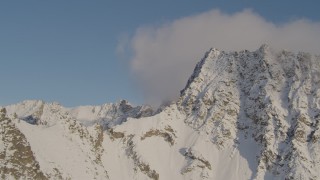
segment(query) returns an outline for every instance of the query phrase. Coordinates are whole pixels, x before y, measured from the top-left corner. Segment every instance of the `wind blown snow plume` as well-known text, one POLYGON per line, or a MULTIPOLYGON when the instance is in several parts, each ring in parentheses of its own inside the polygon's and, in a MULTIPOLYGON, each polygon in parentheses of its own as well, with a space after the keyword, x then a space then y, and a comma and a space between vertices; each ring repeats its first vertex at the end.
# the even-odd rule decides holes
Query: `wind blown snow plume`
POLYGON ((252 50, 264 43, 268 43, 271 47, 296 51, 304 51, 319 54, 320 50, 320 22, 312 22, 305 19, 301 19, 281 24, 275 24, 267 20, 250 10, 245 10, 241 12, 233 14, 227 14, 215 9, 198 15, 187 17, 159 26, 150 26, 138 28, 136 32, 129 42, 129 47, 133 54, 130 62, 130 66, 141 87, 146 97, 146 102, 153 103, 178 97, 178 93, 184 86, 190 73, 195 65, 200 59, 205 51, 210 47, 226 50, 240 50, 245 49, 252 50))

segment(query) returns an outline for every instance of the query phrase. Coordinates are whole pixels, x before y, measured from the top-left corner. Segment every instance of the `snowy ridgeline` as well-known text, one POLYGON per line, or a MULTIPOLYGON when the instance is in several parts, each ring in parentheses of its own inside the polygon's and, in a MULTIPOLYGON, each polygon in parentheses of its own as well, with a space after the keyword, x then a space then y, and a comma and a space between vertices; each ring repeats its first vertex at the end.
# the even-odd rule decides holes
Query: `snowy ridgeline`
POLYGON ((66 108, 56 103, 46 103, 42 101, 26 101, 5 107, 1 112, 0 175, 2 179, 123 179, 264 179, 320 179, 320 149, 319 145, 320 132, 319 128, 320 112, 320 57, 304 53, 271 50, 266 44, 254 51, 227 52, 211 49, 197 65, 185 88, 181 92, 180 99, 156 112, 147 106, 134 107, 125 101, 97 106, 84 106, 73 108, 66 108))

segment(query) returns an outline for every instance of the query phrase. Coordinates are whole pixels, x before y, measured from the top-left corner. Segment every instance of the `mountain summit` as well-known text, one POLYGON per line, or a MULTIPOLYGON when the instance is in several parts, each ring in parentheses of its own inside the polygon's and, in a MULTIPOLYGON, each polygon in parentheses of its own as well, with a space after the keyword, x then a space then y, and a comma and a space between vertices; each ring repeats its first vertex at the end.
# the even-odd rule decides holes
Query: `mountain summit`
POLYGON ((238 52, 228 52, 210 49, 196 66, 178 100, 156 112, 147 106, 134 107, 125 101, 99 106, 85 106, 74 108, 65 108, 56 103, 47 103, 40 101, 28 101, 5 107, 1 111, 1 127, 0 162, 0 174, 3 179, 15 178, 48 179, 210 179, 320 179, 320 140, 319 122, 320 118, 320 57, 303 52, 295 53, 283 50, 274 50, 263 44, 258 50, 251 52, 246 50, 238 52))

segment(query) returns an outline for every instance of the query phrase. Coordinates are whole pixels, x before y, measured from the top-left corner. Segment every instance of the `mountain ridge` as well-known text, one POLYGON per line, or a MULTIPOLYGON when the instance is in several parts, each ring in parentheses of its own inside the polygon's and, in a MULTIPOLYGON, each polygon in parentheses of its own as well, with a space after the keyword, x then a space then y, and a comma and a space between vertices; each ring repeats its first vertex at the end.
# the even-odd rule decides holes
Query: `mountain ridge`
POLYGON ((283 50, 273 50, 267 45, 262 45, 258 50, 250 52, 246 50, 230 52, 221 51, 211 48, 196 66, 178 100, 156 111, 147 106, 133 107, 126 101, 98 106, 85 106, 73 108, 65 108, 56 103, 45 103, 41 101, 26 101, 24 106, 20 104, 6 106, 7 112, 4 117, 11 119, 13 123, 29 142, 35 158, 39 164, 39 171, 48 178, 71 179, 214 179, 319 179, 320 157, 318 153, 320 133, 319 127, 320 113, 320 57, 303 52, 295 53, 283 50), (49 142, 40 136, 51 138, 53 142, 49 142), (60 157, 61 153, 65 154, 64 158, 60 157), (52 147, 53 151, 44 146, 52 147))

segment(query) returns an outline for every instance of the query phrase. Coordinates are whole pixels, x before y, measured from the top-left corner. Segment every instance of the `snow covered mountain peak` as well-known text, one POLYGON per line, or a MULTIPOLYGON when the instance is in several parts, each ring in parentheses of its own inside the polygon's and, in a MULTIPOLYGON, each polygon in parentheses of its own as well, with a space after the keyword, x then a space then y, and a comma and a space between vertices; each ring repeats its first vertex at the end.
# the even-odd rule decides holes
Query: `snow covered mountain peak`
POLYGON ((192 76, 189 80, 187 86, 183 91, 178 103, 179 108, 187 114, 185 122, 198 131, 202 131, 209 135, 211 141, 221 148, 233 146, 242 138, 252 137, 256 141, 261 152, 258 159, 257 179, 264 179, 268 173, 282 177, 295 179, 299 177, 311 178, 320 177, 314 168, 314 159, 320 159, 309 147, 318 147, 318 143, 314 144, 313 138, 319 139, 313 135, 318 131, 319 103, 320 57, 306 53, 295 53, 287 51, 273 51, 266 45, 262 45, 259 49, 253 52, 245 51, 227 53, 210 50, 202 60, 197 65, 192 76), (292 166, 298 167, 292 170, 292 166))
POLYGON ((320 57, 302 52, 298 53, 282 50, 274 50, 267 45, 263 45, 253 52, 247 50, 231 52, 210 49, 196 66, 177 102, 171 103, 155 112, 148 106, 134 106, 123 100, 117 103, 97 106, 83 106, 72 108, 65 108, 59 104, 40 101, 27 101, 6 107, 6 112, 1 110, 0 123, 8 129, 1 129, 1 136, 3 140, 0 145, 0 174, 3 179, 20 177, 24 178, 51 179, 217 179, 320 179, 320 153, 320 70, 320 57), (22 144, 28 155, 16 154, 23 159, 28 157, 29 161, 16 162, 12 153, 20 151, 16 144, 22 144), (9 140, 17 136, 21 137, 13 143, 9 140), (35 166, 34 171, 29 171, 29 166, 35 166), (19 173, 18 168, 24 168, 23 173, 19 173), (7 167, 12 167, 9 175, 7 167))
POLYGON ((270 50, 270 46, 267 44, 265 43, 261 45, 259 49, 259 50, 263 52, 266 51, 270 50))

